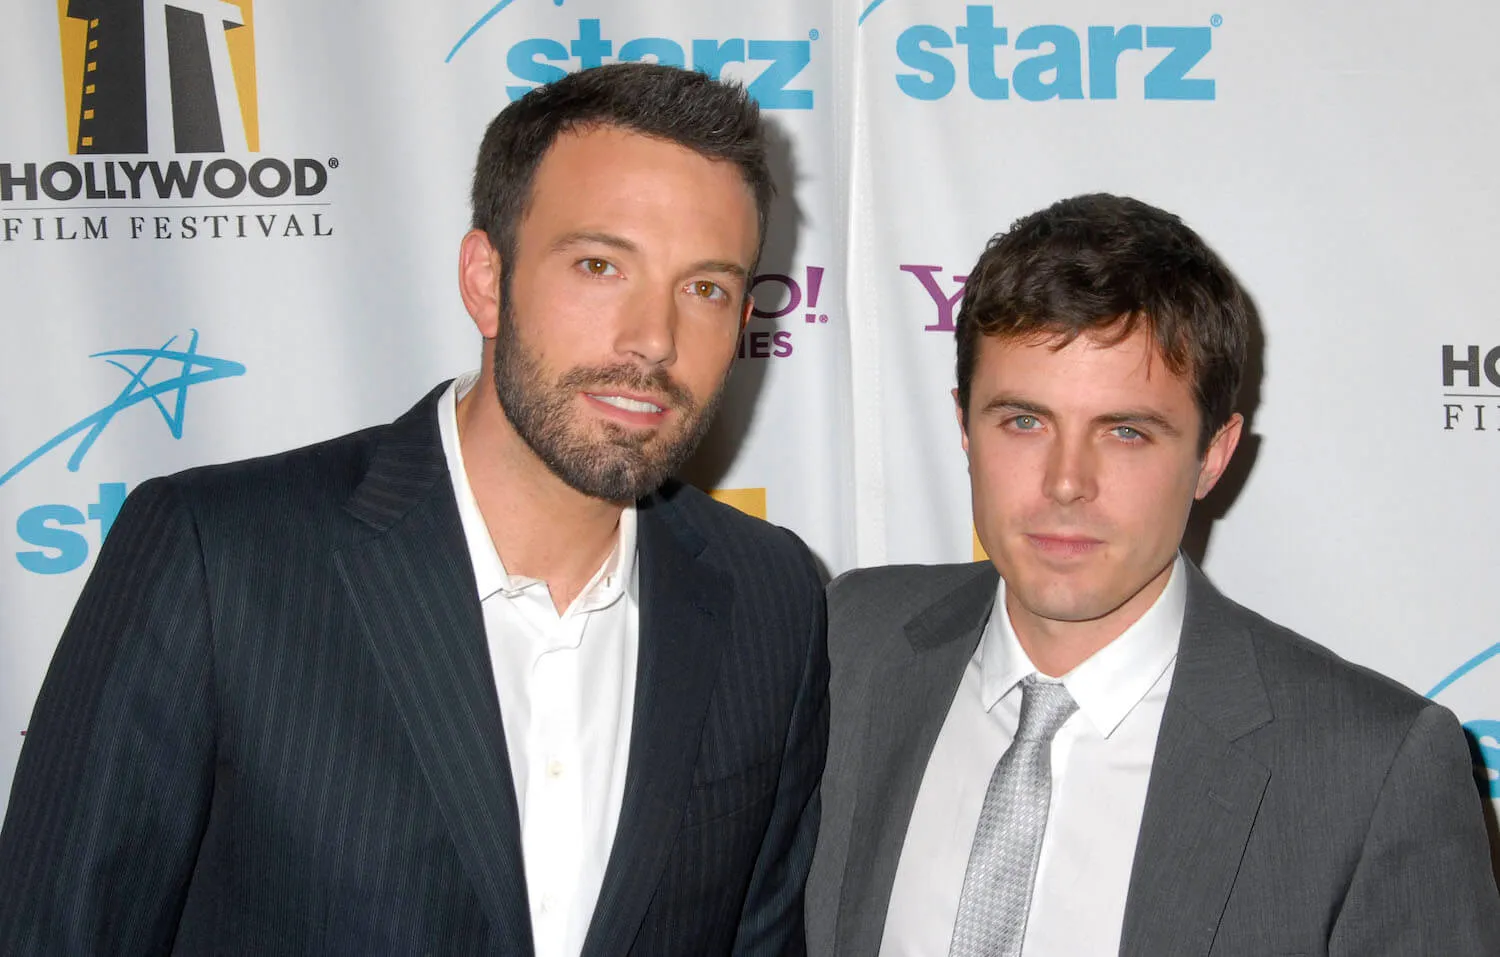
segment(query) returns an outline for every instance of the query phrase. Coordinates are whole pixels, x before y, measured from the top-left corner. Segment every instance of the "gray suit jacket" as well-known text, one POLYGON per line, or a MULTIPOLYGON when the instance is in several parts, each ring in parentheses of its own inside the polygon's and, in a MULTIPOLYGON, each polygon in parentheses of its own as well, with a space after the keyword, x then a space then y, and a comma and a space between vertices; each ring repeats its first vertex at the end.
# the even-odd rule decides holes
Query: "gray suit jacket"
MULTIPOLYGON (((1224 599, 1190 563, 1189 595, 1176 671, 1164 711, 1127 898, 1120 954, 1130 957, 1264 957, 1271 955, 1500 956, 1500 909, 1471 762, 1461 731, 1450 712, 1224 599)), ((806 898, 810 954, 869 957, 877 954, 905 832, 931 749, 991 610, 998 580, 992 565, 879 568, 852 573, 832 585, 829 602, 832 732, 822 791, 824 816, 806 898)))

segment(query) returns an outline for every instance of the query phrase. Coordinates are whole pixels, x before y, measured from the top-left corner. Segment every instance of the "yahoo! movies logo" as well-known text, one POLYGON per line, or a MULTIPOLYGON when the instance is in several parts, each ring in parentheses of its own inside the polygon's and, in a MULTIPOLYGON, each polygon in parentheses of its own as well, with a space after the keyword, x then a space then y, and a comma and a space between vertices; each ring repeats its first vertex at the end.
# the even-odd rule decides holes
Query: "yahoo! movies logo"
MULTIPOLYGON (((829 315, 819 304, 825 271, 825 267, 810 265, 790 273, 765 273, 754 276, 749 290, 754 299, 752 320, 771 320, 773 325, 780 321, 792 322, 799 319, 803 329, 827 327, 829 315)), ((760 322, 742 332, 737 356, 741 359, 776 359, 792 357, 794 350, 794 328, 765 328, 766 323, 760 322)))
MULTIPOLYGON (((193 386, 246 373, 242 364, 198 352, 199 332, 193 329, 186 347, 174 348, 179 338, 174 336, 157 348, 131 348, 106 351, 93 354, 127 375, 126 385, 110 403, 64 429, 27 454, 0 476, 0 488, 58 447, 77 439, 65 467, 77 473, 90 449, 120 413, 149 401, 158 411, 174 439, 182 439, 188 390, 193 386)), ((14 525, 21 541, 37 548, 16 552, 16 560, 28 571, 38 574, 62 574, 83 566, 90 553, 90 540, 75 528, 98 522, 98 543, 103 542, 127 494, 124 482, 101 482, 98 487, 98 500, 81 508, 69 504, 53 503, 36 505, 21 512, 14 525)))
MULTIPOLYGON (((1204 62, 1212 51, 1214 32, 1224 21, 1217 13, 1207 18, 1207 25, 1149 25, 1134 23, 1074 27, 1054 23, 1015 27, 997 21, 997 6, 968 4, 962 24, 917 24, 906 27, 895 39, 896 56, 907 70, 896 73, 896 84, 905 95, 920 100, 939 100, 956 90, 961 70, 969 93, 980 100, 1113 100, 1134 95, 1147 100, 1203 101, 1216 99, 1215 79, 1205 74, 1204 62), (1121 78, 1132 77, 1128 85, 1121 78)), ((888 0, 872 0, 859 17, 860 27, 888 0)))
MULTIPOLYGON (((518 99, 532 89, 563 77, 569 71, 599 66, 607 62, 648 61, 700 71, 718 79, 727 67, 745 81, 748 94, 766 109, 813 109, 814 91, 802 85, 802 74, 811 62, 813 45, 821 36, 817 29, 809 30, 805 39, 766 39, 739 37, 702 37, 682 39, 662 36, 619 37, 615 31, 618 21, 611 21, 608 30, 602 18, 579 18, 570 36, 531 36, 512 41, 505 56, 506 67, 514 83, 505 86, 510 99, 518 99)), ((480 32, 497 33, 490 25, 515 0, 500 0, 478 17, 457 40, 444 60, 450 62, 480 32)), ((565 0, 552 0, 555 6, 562 6, 565 0)))
POLYGON ((903 264, 898 268, 915 279, 932 302, 935 311, 929 315, 933 321, 924 324, 923 331, 951 334, 955 332, 956 310, 962 299, 967 275, 953 274, 940 265, 903 264))

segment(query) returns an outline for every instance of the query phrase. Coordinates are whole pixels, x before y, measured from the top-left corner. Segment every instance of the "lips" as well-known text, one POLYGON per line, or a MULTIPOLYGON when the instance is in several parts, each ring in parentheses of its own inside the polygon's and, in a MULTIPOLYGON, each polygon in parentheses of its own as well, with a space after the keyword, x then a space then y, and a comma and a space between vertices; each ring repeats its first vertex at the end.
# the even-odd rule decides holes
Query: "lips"
POLYGON ((1083 535, 1051 533, 1026 533, 1025 537, 1037 551, 1046 556, 1056 559, 1069 559, 1083 557, 1093 553, 1105 544, 1102 540, 1083 535))
POLYGON ((663 407, 652 402, 620 395, 586 393, 588 397, 628 412, 658 414, 664 411, 663 407))
POLYGON ((621 425, 644 428, 658 426, 666 419, 668 408, 664 399, 636 394, 623 394, 616 392, 603 392, 583 391, 582 395, 589 406, 609 420, 621 425))

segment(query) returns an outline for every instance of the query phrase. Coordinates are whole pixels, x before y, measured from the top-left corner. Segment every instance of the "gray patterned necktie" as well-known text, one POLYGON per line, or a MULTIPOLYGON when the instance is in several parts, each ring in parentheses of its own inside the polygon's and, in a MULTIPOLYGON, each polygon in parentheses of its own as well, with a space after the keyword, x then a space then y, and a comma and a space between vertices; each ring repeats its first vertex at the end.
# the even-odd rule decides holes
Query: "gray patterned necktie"
POLYGON ((1021 953, 1030 902, 1051 795, 1050 746, 1055 733, 1078 707, 1062 683, 1039 682, 1034 675, 1023 678, 1019 725, 1015 738, 998 763, 988 785, 965 875, 949 957, 1016 957, 1021 953))

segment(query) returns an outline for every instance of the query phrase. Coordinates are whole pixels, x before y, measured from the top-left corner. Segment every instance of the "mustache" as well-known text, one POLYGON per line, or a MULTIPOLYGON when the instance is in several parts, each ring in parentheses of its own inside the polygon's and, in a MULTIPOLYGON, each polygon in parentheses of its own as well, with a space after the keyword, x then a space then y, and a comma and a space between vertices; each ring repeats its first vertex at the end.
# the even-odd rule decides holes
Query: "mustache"
POLYGON ((614 365, 590 368, 576 367, 560 377, 558 385, 569 390, 597 392, 608 386, 638 393, 648 393, 666 398, 668 405, 688 410, 696 406, 687 389, 672 379, 663 368, 654 368, 648 372, 627 362, 614 365))

